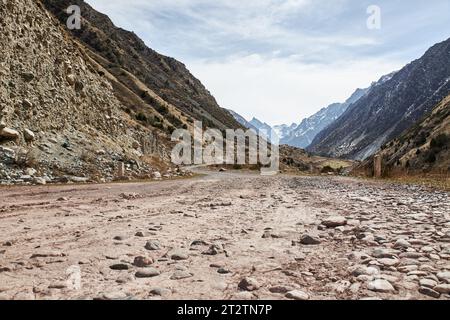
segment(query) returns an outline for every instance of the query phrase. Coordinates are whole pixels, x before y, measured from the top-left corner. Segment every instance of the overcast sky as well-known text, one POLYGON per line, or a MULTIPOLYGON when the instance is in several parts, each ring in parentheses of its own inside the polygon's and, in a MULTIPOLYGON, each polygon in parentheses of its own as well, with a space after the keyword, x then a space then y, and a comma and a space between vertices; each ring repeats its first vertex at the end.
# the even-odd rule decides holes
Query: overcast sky
POLYGON ((200 79, 216 98, 222 107, 233 109, 249 119, 254 116, 271 124, 299 122, 305 117, 332 103, 343 101, 358 87, 366 87, 383 75, 398 69, 420 56, 431 46, 450 37, 450 0, 373 0, 369 1, 363 0, 86 0, 96 9, 108 15, 116 25, 135 32, 152 48, 163 54, 173 57, 185 63, 194 75, 200 79), (381 10, 381 29, 369 29, 366 22, 369 17, 367 10, 370 5, 377 5, 381 10))

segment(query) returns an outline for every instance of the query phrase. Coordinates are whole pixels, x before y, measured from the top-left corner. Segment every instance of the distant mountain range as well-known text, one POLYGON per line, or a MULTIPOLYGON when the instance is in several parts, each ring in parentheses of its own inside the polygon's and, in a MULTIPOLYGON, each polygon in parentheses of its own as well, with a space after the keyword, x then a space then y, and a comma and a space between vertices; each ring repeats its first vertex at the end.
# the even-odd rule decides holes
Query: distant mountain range
POLYGON ((424 116, 430 113, 435 105, 450 93, 450 39, 432 46, 420 59, 410 63, 390 78, 371 89, 368 93, 347 109, 341 117, 324 130, 318 134, 309 148, 311 152, 325 156, 347 158, 360 160, 365 159, 378 151, 383 144, 394 139, 418 122, 424 116))
POLYGON ((312 116, 304 120, 294 128, 291 125, 292 130, 286 130, 287 134, 282 136, 282 144, 285 144, 301 148, 307 148, 312 142, 318 133, 319 133, 340 117, 347 109, 350 105, 360 99, 370 89, 357 89, 348 100, 343 103, 336 103, 332 104, 327 107, 322 109, 312 116))

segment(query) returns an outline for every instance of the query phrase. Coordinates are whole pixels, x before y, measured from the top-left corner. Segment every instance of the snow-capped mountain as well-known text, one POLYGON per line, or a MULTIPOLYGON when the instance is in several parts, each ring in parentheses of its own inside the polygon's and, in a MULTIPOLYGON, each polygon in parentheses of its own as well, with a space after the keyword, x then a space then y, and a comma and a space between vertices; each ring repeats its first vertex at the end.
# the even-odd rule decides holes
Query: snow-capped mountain
POLYGON ((367 93, 368 89, 357 89, 349 99, 343 103, 335 103, 321 110, 312 116, 302 121, 299 125, 294 128, 285 126, 280 128, 291 128, 291 130, 286 130, 287 134, 282 136, 281 143, 301 148, 305 148, 310 145, 318 133, 319 133, 340 117, 347 109, 350 105, 360 99, 363 95, 367 93))
POLYGON ((412 62, 393 75, 389 76, 371 89, 365 96, 349 107, 341 117, 317 136, 310 147, 310 151, 320 155, 355 159, 360 160, 366 159, 379 150, 386 142, 396 138, 415 124, 425 116, 429 114, 435 105, 450 93, 450 39, 433 46, 419 59, 412 62))

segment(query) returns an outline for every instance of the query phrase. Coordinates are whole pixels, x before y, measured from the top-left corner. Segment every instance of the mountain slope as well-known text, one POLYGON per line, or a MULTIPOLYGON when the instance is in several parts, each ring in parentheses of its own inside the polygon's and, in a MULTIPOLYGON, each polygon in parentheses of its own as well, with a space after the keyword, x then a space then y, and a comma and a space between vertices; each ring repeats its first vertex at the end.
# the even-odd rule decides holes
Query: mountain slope
POLYGON ((357 159, 365 159, 377 151, 386 142, 398 136, 431 111, 434 106, 450 92, 450 39, 449 39, 432 47, 419 59, 409 64, 392 76, 392 78, 372 89, 369 93, 354 104, 335 122, 317 136, 310 147, 310 151, 318 154, 330 156, 357 159))
POLYGON ((228 109, 228 111, 235 119, 237 121, 244 127, 248 129, 252 129, 256 131, 258 131, 258 129, 250 123, 242 116, 236 112, 232 110, 228 109))
MULTIPOLYGON (((433 110, 431 114, 408 130, 398 138, 384 145, 378 154, 382 157, 384 175, 387 176, 406 173, 410 174, 427 173, 435 173, 448 174, 450 171, 450 94, 440 102, 433 110)), ((368 175, 373 175, 373 158, 371 157, 360 165, 354 172, 359 172, 364 171, 368 175)))
MULTIPOLYGON (((67 16, 65 9, 70 5, 79 5, 82 13, 82 30, 75 30, 71 33, 79 39, 82 44, 88 48, 87 52, 89 56, 109 72, 118 80, 119 96, 123 96, 123 91, 132 92, 140 98, 150 107, 156 109, 157 116, 165 118, 174 127, 191 124, 193 120, 202 120, 206 126, 222 129, 240 127, 233 117, 224 109, 219 106, 214 98, 201 82, 192 75, 183 64, 172 58, 161 55, 146 46, 144 42, 133 33, 116 27, 107 16, 98 12, 82 0, 42 0, 47 9, 53 13, 62 23, 66 24, 67 16), (170 112, 170 117, 166 117, 167 109, 171 109, 172 105, 177 111, 170 112)), ((141 108, 135 112, 147 112, 141 108)), ((123 99, 124 104, 129 99, 123 99)), ((133 104, 129 108, 136 108, 133 104)))
POLYGON ((115 96, 113 88, 108 79, 100 75, 96 65, 91 62, 84 49, 77 44, 37 0, 16 0, 12 1, 0 1, 1 30, 0 39, 0 181, 5 182, 29 182, 36 178, 39 183, 58 181, 64 176, 78 176, 78 181, 108 179, 123 175, 143 177, 152 173, 155 165, 169 163, 170 141, 164 133, 157 129, 145 126, 125 112, 124 106, 115 96), (124 169, 118 174, 123 163, 124 169))
POLYGON ((317 134, 318 134, 341 116, 351 104, 360 99, 363 95, 367 93, 368 89, 357 89, 347 101, 343 103, 336 103, 322 109, 312 116, 302 121, 295 129, 290 131, 289 135, 282 138, 281 143, 301 148, 306 148, 312 143, 317 134))

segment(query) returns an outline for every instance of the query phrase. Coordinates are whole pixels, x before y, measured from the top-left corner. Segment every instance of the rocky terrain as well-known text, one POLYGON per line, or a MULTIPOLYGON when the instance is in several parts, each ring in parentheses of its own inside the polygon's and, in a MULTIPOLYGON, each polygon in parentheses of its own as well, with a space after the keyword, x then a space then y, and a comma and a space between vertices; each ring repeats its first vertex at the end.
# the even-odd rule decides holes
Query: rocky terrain
POLYGON ((366 159, 378 151, 386 143, 396 138, 413 126, 425 116, 429 114, 438 103, 450 93, 450 39, 432 46, 420 59, 412 62, 399 71, 388 77, 387 81, 383 81, 362 98, 348 108, 341 117, 318 135, 309 148, 311 152, 330 157, 340 157, 361 160, 366 159))
POLYGON ((450 203, 448 193, 415 187, 335 177, 305 177, 283 176, 270 177, 232 172, 221 172, 194 179, 174 182, 71 186, 2 187, 0 201, 0 298, 5 299, 295 299, 299 300, 360 299, 450 299, 450 203))
POLYGON ((146 126, 130 116, 115 95, 111 82, 99 74, 98 66, 92 63, 86 55, 86 51, 70 38, 39 2, 29 0, 11 1, 2 0, 0 4, 1 15, 0 22, 3 31, 0 35, 0 76, 0 182, 5 183, 28 183, 43 184, 49 182, 109 181, 119 178, 135 178, 157 177, 169 170, 170 141, 164 131, 146 126))

